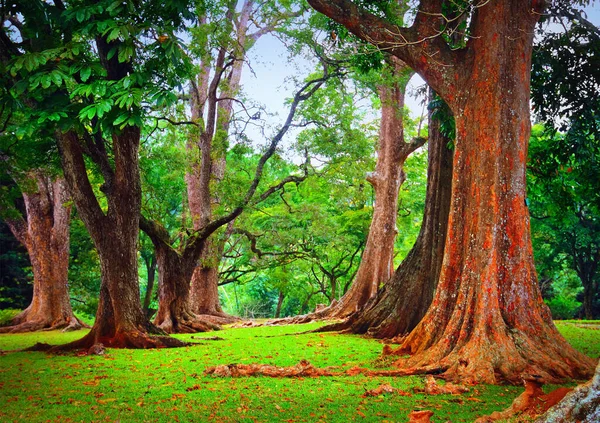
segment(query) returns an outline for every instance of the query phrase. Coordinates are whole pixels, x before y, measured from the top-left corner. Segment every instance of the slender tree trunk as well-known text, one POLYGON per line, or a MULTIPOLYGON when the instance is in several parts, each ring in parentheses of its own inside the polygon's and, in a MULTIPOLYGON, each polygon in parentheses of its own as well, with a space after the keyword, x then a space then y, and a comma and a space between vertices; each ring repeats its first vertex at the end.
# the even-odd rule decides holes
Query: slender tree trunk
POLYGON ((284 298, 285 298, 284 292, 280 290, 279 292, 277 305, 275 314, 274 318, 279 318, 281 314, 281 310, 284 298))
POLYGON ((442 264, 447 229, 452 183, 452 151, 447 147, 449 140, 440 133, 440 122, 429 112, 428 163, 428 179, 423 220, 420 232, 414 245, 404 261, 400 265, 391 279, 382 289, 374 300, 352 320, 351 333, 366 333, 377 338, 390 338, 410 332, 422 319, 431 303, 438 280, 442 264))
POLYGON ((156 273, 157 263, 156 254, 154 253, 149 259, 145 259, 148 277, 147 283, 146 290, 142 307, 145 314, 150 318, 153 313, 153 310, 150 310, 150 304, 152 300, 152 296, 156 277, 156 273))
POLYGON ((397 361, 400 366, 443 372, 447 378, 469 382, 497 383, 503 381, 518 383, 522 372, 539 374, 549 381, 589 377, 593 370, 593 361, 573 349, 556 330, 547 307, 543 303, 536 278, 530 237, 529 216, 526 204, 525 173, 527 146, 530 134, 529 103, 530 60, 534 25, 537 17, 532 16, 528 2, 512 1, 491 2, 480 8, 475 15, 474 28, 478 28, 470 41, 473 53, 468 76, 462 81, 461 96, 450 103, 456 119, 457 136, 454 160, 452 195, 447 238, 439 284, 432 304, 422 321, 406 338, 398 352, 413 354, 410 358, 397 361))
POLYGON ((64 179, 53 180, 38 170, 32 176, 37 186, 37 191, 33 193, 24 193, 27 221, 20 219, 6 221, 13 233, 28 250, 34 277, 32 303, 11 321, 11 326, 1 328, 0 332, 21 332, 52 329, 77 330, 85 325, 74 316, 71 306, 68 290, 69 230, 71 207, 65 204, 70 200, 64 179))

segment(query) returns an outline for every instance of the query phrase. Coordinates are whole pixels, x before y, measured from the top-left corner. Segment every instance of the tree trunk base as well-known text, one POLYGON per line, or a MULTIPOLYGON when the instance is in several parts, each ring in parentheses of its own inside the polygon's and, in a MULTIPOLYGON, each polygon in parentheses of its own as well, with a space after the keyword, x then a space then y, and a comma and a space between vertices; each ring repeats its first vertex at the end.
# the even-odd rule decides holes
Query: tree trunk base
POLYGON ((77 330, 84 328, 89 328, 89 326, 74 316, 68 317, 62 317, 51 321, 47 316, 32 316, 26 309, 11 320, 11 325, 0 328, 0 333, 22 333, 40 331, 62 330, 63 332, 67 332, 77 330))
POLYGON ((154 321, 158 328, 169 334, 176 333, 192 333, 207 332, 215 330, 220 330, 222 329, 220 325, 203 316, 199 316, 191 313, 186 313, 180 317, 168 316, 160 320, 158 318, 154 321))
POLYGON ((67 344, 55 346, 48 350, 51 353, 55 353, 78 350, 88 350, 95 345, 100 344, 106 347, 113 348, 138 349, 169 348, 174 348, 188 346, 191 344, 168 336, 158 335, 151 335, 147 332, 135 329, 127 331, 118 331, 111 335, 100 335, 97 328, 93 328, 90 332, 82 338, 67 344))
MULTIPOLYGON (((519 331, 506 329, 506 331, 496 330, 493 338, 486 336, 474 336, 462 345, 453 344, 444 338, 429 348, 417 352, 410 357, 397 360, 394 364, 399 368, 418 373, 434 367, 440 368, 442 377, 448 381, 472 384, 484 383, 491 384, 520 384, 524 374, 537 375, 549 383, 563 383, 567 381, 588 379, 593 373, 595 361, 573 349, 565 340, 554 338, 549 342, 541 342, 542 337, 536 340, 519 331)), ((384 353, 403 356, 411 353, 409 339, 394 352, 388 347, 384 353)))

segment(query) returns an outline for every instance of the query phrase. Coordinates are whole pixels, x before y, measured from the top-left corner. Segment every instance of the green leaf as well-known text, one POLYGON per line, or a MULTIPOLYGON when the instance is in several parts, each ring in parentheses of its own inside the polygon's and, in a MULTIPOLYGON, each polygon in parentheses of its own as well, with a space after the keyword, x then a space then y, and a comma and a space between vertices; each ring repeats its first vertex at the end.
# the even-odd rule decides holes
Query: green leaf
POLYGON ((92 69, 89 67, 85 67, 80 70, 80 75, 82 82, 86 82, 89 78, 91 74, 92 69))
POLYGON ((52 83, 52 79, 51 79, 50 75, 43 75, 41 78, 41 84, 44 89, 45 89, 49 88, 52 83))

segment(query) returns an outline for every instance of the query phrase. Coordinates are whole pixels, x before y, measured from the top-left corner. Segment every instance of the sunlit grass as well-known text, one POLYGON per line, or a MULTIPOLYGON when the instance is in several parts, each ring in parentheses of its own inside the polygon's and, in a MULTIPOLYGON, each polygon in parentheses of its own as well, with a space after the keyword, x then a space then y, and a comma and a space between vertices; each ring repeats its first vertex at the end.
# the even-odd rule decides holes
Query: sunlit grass
MULTIPOLYGON (((236 363, 260 363, 288 367, 305 358, 318 367, 335 366, 344 368, 354 366, 377 368, 382 366, 379 356, 382 346, 378 341, 357 336, 330 334, 298 334, 320 324, 231 329, 205 334, 177 336, 200 345, 178 349, 142 350, 109 350, 105 356, 48 355, 40 352, 10 352, 0 358, 0 421, 57 422, 85 421, 186 422, 307 422, 326 421, 405 422, 410 411, 417 409, 430 409, 435 412, 433 422, 472 422, 476 417, 507 407, 523 388, 519 387, 477 386, 464 395, 427 396, 422 394, 403 396, 393 394, 377 397, 361 398, 364 392, 386 382, 407 392, 423 384, 420 377, 387 378, 366 376, 286 379, 254 378, 222 379, 204 376, 203 371, 211 365, 236 363), (223 340, 202 340, 212 336, 220 336, 223 340)), ((0 350, 12 350, 27 347, 39 342, 59 344, 81 337, 86 331, 66 333, 54 331, 29 334, 0 335, 0 350)), ((567 338, 577 346, 598 357, 600 347, 597 342, 578 342, 583 337, 595 337, 595 331, 566 322, 557 324, 567 338)))

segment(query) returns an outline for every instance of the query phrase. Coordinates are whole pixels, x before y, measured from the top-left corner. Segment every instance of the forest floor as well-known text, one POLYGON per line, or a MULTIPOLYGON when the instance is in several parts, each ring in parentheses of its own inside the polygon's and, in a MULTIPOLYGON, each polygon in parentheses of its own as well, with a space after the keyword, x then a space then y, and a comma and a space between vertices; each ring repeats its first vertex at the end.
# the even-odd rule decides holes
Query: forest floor
MULTIPOLYGON (((212 333, 177 336, 198 345, 177 349, 143 350, 107 350, 103 356, 51 355, 41 352, 10 352, 41 342, 60 344, 81 337, 86 331, 63 333, 57 331, 25 334, 0 334, 0 349, 5 351, 0 357, 0 421, 5 422, 174 422, 406 422, 412 410, 432 410, 432 422, 473 422, 477 417, 506 408, 524 389, 520 386, 474 386, 464 394, 431 396, 413 391, 425 385, 422 377, 387 377, 347 376, 277 379, 263 377, 219 378, 204 375, 205 368, 216 365, 258 363, 292 367, 305 359, 317 367, 333 366, 345 370, 355 366, 386 370, 391 362, 380 359, 382 344, 376 340, 350 335, 296 333, 319 327, 319 323, 303 325, 245 328, 232 328, 212 333), (405 391, 365 397, 364 393, 383 384, 405 391), (216 336, 223 339, 202 339, 216 336)), ((558 328, 574 347, 593 357, 600 357, 600 322, 566 321, 557 323, 558 328)), ((545 386, 549 391, 557 386, 545 386)))

